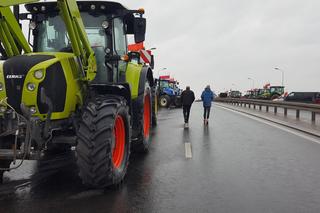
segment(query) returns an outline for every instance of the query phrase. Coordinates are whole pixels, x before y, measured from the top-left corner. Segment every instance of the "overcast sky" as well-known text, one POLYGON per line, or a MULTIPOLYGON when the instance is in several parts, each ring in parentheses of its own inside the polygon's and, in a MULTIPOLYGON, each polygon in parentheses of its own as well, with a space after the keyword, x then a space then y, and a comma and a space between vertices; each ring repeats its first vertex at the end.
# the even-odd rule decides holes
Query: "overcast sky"
POLYGON ((142 0, 138 1, 120 0, 124 5, 132 9, 143 7, 146 11, 147 24, 147 37, 146 44, 147 48, 155 47, 156 63, 155 74, 164 67, 168 70, 159 72, 163 74, 170 73, 173 77, 179 80, 183 86, 189 85, 199 95, 205 85, 210 84, 212 88, 218 92, 231 88, 243 91, 251 88, 253 83, 248 77, 254 79, 255 87, 261 87, 269 81, 272 85, 281 85, 281 72, 273 68, 278 67, 284 71, 286 91, 320 91, 320 0, 314 0, 199 0, 195 1, 169 0, 142 0))

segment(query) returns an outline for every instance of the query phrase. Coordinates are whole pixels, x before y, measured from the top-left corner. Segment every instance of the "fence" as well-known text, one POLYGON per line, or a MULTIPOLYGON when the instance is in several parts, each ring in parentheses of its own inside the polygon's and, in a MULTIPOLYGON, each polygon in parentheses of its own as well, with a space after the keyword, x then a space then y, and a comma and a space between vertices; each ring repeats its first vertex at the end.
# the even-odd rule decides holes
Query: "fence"
POLYGON ((296 119, 300 119, 300 111, 305 111, 310 112, 311 116, 311 119, 312 123, 315 123, 317 114, 320 114, 320 105, 316 104, 299 103, 295 102, 278 101, 260 100, 251 99, 223 98, 216 98, 215 101, 219 102, 228 103, 234 105, 247 107, 247 105, 250 109, 252 106, 255 110, 258 107, 261 112, 263 106, 264 108, 265 106, 266 112, 269 112, 269 107, 273 107, 273 110, 274 114, 278 114, 278 108, 283 108, 284 110, 284 116, 286 117, 288 113, 288 109, 297 111, 296 112, 296 119))

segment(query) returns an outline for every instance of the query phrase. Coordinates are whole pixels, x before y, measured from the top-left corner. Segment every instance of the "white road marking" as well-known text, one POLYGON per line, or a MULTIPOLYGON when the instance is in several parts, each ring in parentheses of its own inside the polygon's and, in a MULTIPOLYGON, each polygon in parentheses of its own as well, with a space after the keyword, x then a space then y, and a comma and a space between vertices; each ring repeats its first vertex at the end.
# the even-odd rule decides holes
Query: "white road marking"
POLYGON ((295 135, 302 138, 313 142, 316 143, 320 144, 320 139, 316 139, 318 138, 311 136, 306 135, 308 134, 301 133, 296 130, 292 130, 288 127, 283 126, 279 124, 273 123, 270 121, 263 120, 262 118, 258 118, 254 116, 249 115, 241 112, 237 111, 221 106, 216 105, 216 106, 232 112, 235 113, 236 113, 249 118, 251 119, 265 124, 282 130, 295 135))
POLYGON ((191 159, 192 157, 192 152, 191 143, 185 143, 185 156, 187 159, 191 159))

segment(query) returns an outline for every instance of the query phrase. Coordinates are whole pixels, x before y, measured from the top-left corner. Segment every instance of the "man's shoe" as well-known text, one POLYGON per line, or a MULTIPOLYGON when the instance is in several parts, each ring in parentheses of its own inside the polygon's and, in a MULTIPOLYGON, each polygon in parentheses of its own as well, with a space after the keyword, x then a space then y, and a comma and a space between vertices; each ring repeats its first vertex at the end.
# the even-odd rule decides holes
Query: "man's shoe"
POLYGON ((189 128, 188 122, 187 124, 186 122, 184 127, 186 128, 189 128))

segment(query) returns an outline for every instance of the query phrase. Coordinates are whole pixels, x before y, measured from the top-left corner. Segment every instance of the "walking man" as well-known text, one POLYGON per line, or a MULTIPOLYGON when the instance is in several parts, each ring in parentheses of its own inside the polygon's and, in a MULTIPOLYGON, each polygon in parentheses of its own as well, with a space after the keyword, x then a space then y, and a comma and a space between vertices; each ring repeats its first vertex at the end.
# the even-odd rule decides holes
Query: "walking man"
POLYGON ((211 91, 210 86, 211 85, 207 85, 205 89, 202 93, 201 98, 203 102, 204 112, 204 124, 207 125, 208 125, 208 121, 210 113, 211 105, 211 103, 214 99, 215 93, 211 91))
POLYGON ((190 86, 188 86, 187 85, 186 90, 183 91, 181 95, 181 100, 183 108, 184 122, 185 122, 184 126, 185 128, 189 128, 189 118, 191 106, 195 99, 194 91, 190 90, 190 86))

